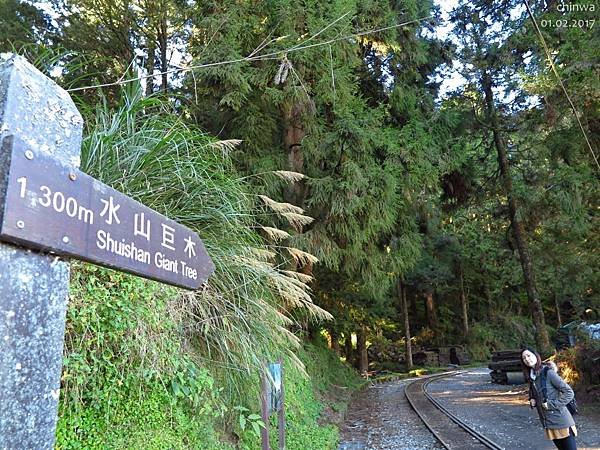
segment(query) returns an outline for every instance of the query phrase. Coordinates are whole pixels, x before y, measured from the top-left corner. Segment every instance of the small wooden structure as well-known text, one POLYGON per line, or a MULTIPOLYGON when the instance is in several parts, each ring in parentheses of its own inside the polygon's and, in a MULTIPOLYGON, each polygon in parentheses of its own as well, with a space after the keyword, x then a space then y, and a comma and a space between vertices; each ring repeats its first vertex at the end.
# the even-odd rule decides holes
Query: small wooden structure
POLYGON ((417 365, 438 367, 439 366, 447 366, 451 364, 458 365, 464 365, 469 363, 470 359, 463 345, 452 345, 450 346, 444 346, 429 348, 424 350, 418 351, 413 354, 413 362, 417 365))
POLYGON ((507 350, 494 352, 488 367, 491 371, 490 374, 492 382, 500 384, 519 384, 524 382, 524 377, 522 374, 522 368, 520 356, 521 352, 520 350, 507 350))

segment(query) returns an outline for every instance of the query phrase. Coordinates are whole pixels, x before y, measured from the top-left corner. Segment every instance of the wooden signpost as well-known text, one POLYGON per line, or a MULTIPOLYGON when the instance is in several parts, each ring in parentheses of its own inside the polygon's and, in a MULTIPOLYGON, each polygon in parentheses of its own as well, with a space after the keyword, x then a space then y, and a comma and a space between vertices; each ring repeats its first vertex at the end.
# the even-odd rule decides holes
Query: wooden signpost
POLYGON ((189 289, 197 289, 214 270, 214 266, 197 234, 72 167, 63 165, 57 160, 13 136, 6 136, 2 143, 2 153, 9 159, 4 177, 8 180, 4 202, 0 207, 0 239, 40 250, 73 257, 189 289))
POLYGON ((69 271, 68 256, 189 289, 198 289, 214 271, 214 266, 197 234, 78 170, 83 121, 68 94, 22 58, 3 53, 0 57, 0 449, 23 449, 50 450, 54 447, 68 291, 69 271))

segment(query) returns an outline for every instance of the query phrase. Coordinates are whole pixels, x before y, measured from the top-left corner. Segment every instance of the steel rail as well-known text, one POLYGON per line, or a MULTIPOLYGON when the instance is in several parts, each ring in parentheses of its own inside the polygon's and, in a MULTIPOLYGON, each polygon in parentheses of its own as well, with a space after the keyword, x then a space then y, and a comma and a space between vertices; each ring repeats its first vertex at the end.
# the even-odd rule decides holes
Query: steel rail
MULTIPOLYGON (((444 447, 449 450, 455 450, 459 448, 464 448, 465 443, 454 445, 453 442, 461 438, 459 430, 462 430, 479 442, 476 442, 485 448, 497 450, 504 450, 504 448, 479 432, 459 418, 445 407, 430 394, 426 389, 427 385, 432 382, 444 378, 454 376, 460 373, 465 373, 462 371, 454 371, 432 376, 423 379, 417 379, 407 384, 405 388, 405 395, 410 405, 426 426, 444 447), (440 412, 458 426, 455 430, 459 433, 445 433, 446 435, 450 434, 452 438, 443 435, 444 426, 448 432, 448 424, 443 424, 436 427, 431 419, 425 410, 429 407, 432 410, 436 410, 440 412), (421 396, 428 400, 427 404, 418 405, 419 399, 417 395, 421 396), (414 387, 421 389, 414 392, 414 387)), ((474 448, 474 446, 469 446, 469 448, 474 448)), ((464 436, 462 436, 463 442, 464 442, 464 436)))

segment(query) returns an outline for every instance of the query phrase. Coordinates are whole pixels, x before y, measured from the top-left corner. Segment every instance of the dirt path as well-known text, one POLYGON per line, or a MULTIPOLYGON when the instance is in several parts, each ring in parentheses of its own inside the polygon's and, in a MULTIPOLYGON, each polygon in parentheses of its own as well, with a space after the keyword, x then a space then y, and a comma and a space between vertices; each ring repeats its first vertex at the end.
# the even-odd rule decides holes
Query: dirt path
MULTIPOLYGON (((555 449, 553 442, 545 440, 536 412, 528 407, 525 386, 508 386, 491 384, 488 369, 475 369, 451 378, 432 382, 427 389, 451 411, 490 438, 507 449, 525 449, 546 450, 555 449)), ((346 420, 341 428, 341 442, 338 450, 425 450, 442 448, 411 408, 404 395, 404 387, 408 380, 401 380, 372 386, 359 393, 350 404, 346 420)), ((575 418, 579 432, 578 445, 579 450, 600 450, 600 411, 589 408, 583 408, 582 414, 575 418)))

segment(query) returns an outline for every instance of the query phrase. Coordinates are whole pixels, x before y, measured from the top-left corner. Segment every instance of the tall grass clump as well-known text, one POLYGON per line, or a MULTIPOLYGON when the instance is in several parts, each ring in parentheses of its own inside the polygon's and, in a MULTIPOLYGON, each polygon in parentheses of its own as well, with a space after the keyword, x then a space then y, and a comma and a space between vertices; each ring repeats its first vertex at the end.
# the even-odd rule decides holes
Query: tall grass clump
MULTIPOLYGON (((316 320, 330 318, 329 314, 312 303, 308 277, 293 270, 298 260, 313 260, 311 255, 285 245, 288 234, 274 227, 270 217, 278 211, 269 205, 237 176, 229 156, 236 141, 221 141, 190 127, 163 101, 154 97, 144 97, 140 85, 129 85, 123 89, 119 106, 113 111, 105 103, 85 111, 88 121, 82 148, 82 170, 127 195, 198 232, 216 267, 215 273, 198 292, 190 292, 102 269, 98 272, 85 265, 76 266, 69 315, 66 346, 66 366, 63 385, 68 401, 86 401, 85 394, 91 379, 106 366, 101 346, 92 346, 95 326, 123 330, 111 336, 109 356, 117 374, 132 371, 156 383, 175 396, 191 397, 195 380, 215 379, 222 388, 218 392, 219 401, 227 405, 250 405, 256 402, 257 375, 265 362, 283 356, 302 371, 302 364, 295 353, 300 341, 292 331, 294 313, 299 310, 316 320), (98 286, 88 281, 99 277, 108 288, 102 299, 96 298, 98 286), (97 304, 91 312, 87 300, 101 303, 114 295, 119 299, 110 302, 112 310, 97 304), (210 375, 198 375, 200 368, 208 368, 210 375), (154 306, 137 309, 135 303, 154 306), (124 341, 132 345, 128 350, 121 347, 124 341), (130 287, 124 296, 123 285, 130 287)), ((300 210, 286 204, 277 204, 280 219, 285 219, 290 207, 294 212, 293 219, 307 221, 300 210)), ((225 416, 235 408, 224 408, 225 416)), ((126 376, 116 376, 122 384, 126 376)))

